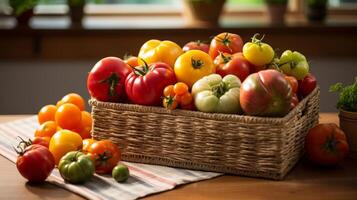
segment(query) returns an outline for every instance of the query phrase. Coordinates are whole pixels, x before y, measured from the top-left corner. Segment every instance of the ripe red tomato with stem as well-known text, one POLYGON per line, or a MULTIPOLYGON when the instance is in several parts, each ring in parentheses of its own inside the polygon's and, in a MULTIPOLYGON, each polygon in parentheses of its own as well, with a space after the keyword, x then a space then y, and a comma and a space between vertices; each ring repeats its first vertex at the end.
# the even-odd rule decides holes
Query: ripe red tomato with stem
POLYGON ((192 41, 188 43, 183 47, 183 51, 186 52, 190 50, 200 50, 206 52, 208 55, 209 51, 209 45, 199 40, 195 41, 192 41))
POLYGON ((111 173, 112 169, 117 165, 121 158, 121 153, 117 145, 113 143, 109 140, 103 140, 95 142, 90 146, 88 151, 92 159, 95 163, 96 173, 102 174, 106 174, 111 173))
POLYGON ((220 52, 220 54, 218 55, 214 61, 217 67, 216 69, 216 73, 221 75, 223 77, 229 74, 232 74, 236 76, 243 82, 250 73, 251 69, 250 64, 244 57, 242 53, 237 53, 232 55, 225 53, 220 52))
POLYGON ((325 124, 319 124, 311 129, 309 131, 305 139, 305 149, 309 160, 316 164, 325 166, 329 166, 336 165, 342 162, 347 155, 349 150, 349 146, 346 140, 345 134, 336 124, 330 123, 325 124))
POLYGON ((30 182, 37 183, 41 183, 45 181, 55 167, 55 163, 54 158, 49 149, 41 145, 35 144, 29 145, 22 139, 22 140, 18 146, 14 149, 19 155, 17 159, 16 164, 17 168, 21 175, 25 178, 30 182))
POLYGON ((145 105, 152 105, 150 106, 160 105, 162 101, 161 97, 163 93, 164 88, 169 85, 172 85, 176 83, 176 77, 173 70, 168 64, 159 62, 160 63, 154 63, 149 65, 145 62, 143 66, 133 68, 133 72, 129 74, 126 80, 125 85, 126 92, 130 101, 136 104, 145 105))
POLYGON ((298 81, 299 85, 299 88, 298 93, 300 98, 303 98, 310 94, 316 87, 317 85, 317 81, 314 75, 310 73, 308 73, 303 79, 298 81))
POLYGON ((231 33, 225 32, 219 34, 213 38, 210 45, 209 54, 213 60, 214 59, 219 55, 219 52, 233 54, 238 52, 242 52, 243 45, 243 41, 241 37, 239 35, 231 33))
POLYGON ((125 79, 132 71, 131 67, 124 62, 124 61, 119 58, 115 57, 106 57, 99 61, 95 65, 90 72, 87 79, 87 87, 90 95, 100 101, 113 102, 117 102, 122 101, 126 99, 125 88, 125 79))

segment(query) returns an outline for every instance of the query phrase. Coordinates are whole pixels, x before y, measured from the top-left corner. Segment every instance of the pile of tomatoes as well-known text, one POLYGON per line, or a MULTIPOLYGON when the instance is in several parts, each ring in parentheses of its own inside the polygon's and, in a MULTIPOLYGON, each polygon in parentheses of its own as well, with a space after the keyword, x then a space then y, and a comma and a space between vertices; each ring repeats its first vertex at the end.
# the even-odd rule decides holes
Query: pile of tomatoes
POLYGON ((188 43, 182 48, 177 44, 171 41, 150 40, 142 45, 137 57, 133 56, 126 57, 124 61, 116 57, 107 57, 97 62, 89 74, 87 81, 87 87, 90 95, 100 101, 119 102, 130 103, 149 106, 163 106, 171 110, 177 108, 207 112, 215 112, 235 114, 243 114, 257 116, 280 117, 285 115, 298 104, 299 100, 311 93, 316 86, 316 79, 309 71, 309 65, 305 56, 296 51, 286 50, 279 56, 268 43, 263 42, 263 37, 256 33, 250 42, 244 43, 240 35, 226 32, 217 35, 211 40, 210 44, 194 41, 188 43), (174 92, 174 88, 185 91, 181 94, 174 92), (234 82, 232 76, 238 77, 234 82), (235 85, 234 90, 229 84, 235 85), (211 76, 216 73, 220 76, 211 76), (228 74, 230 78, 225 78, 228 74))
MULTIPOLYGON (((40 125, 35 131, 33 139, 27 141, 21 138, 19 145, 15 148, 19 156, 17 162, 17 166, 20 173, 31 182, 43 182, 48 176, 55 166, 58 166, 60 173, 65 180, 71 183, 83 183, 89 180, 93 176, 94 172, 101 174, 115 173, 118 178, 118 171, 127 174, 126 178, 128 178, 128 170, 122 164, 119 169, 113 170, 121 159, 121 151, 117 145, 108 140, 97 141, 91 138, 92 121, 92 117, 85 109, 85 101, 81 96, 75 93, 70 93, 62 98, 56 105, 47 105, 41 108, 37 116, 40 125)), ((124 180, 122 175, 120 181, 124 180)))

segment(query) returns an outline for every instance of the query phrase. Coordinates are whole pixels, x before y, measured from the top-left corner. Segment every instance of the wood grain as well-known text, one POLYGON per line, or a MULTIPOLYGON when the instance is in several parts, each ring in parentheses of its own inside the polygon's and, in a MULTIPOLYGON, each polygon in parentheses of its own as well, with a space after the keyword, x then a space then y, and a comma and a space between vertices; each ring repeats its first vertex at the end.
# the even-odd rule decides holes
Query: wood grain
MULTIPOLYGON (((314 199, 322 199, 326 200, 333 199, 340 199, 351 200, 356 199, 357 195, 357 161, 348 159, 341 166, 334 168, 322 168, 313 166, 303 159, 283 181, 275 181, 227 175, 210 180, 203 181, 182 186, 180 186, 174 190, 157 194, 144 198, 150 200, 177 199, 193 200, 208 199, 226 199, 255 200, 268 199, 280 200, 290 199, 288 200, 301 199, 307 200, 314 199)), ((38 185, 35 186, 27 184, 25 180, 21 177, 12 163, 0 156, 0 175, 1 179, 0 184, 0 199, 59 199, 63 198, 70 199, 83 199, 81 197, 50 184, 38 185)), ((338 123, 338 118, 336 113, 323 113, 320 117, 320 122, 325 123, 327 122, 338 123)), ((0 116, 0 122, 23 118, 24 116, 0 116)))

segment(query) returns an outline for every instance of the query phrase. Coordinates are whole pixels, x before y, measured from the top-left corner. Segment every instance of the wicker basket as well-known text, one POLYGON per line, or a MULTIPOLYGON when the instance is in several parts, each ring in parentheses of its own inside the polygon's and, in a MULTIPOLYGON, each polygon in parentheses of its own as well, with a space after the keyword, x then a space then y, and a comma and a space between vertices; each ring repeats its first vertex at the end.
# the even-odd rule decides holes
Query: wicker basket
POLYGON ((266 178, 279 180, 283 178, 297 162, 303 153, 304 138, 308 130, 318 122, 319 112, 319 88, 316 88, 310 95, 303 100, 288 114, 282 118, 269 118, 224 114, 217 114, 180 110, 169 111, 163 108, 117 103, 100 102, 93 99, 89 101, 92 106, 92 114, 94 122, 92 135, 96 139, 109 139, 122 146, 126 143, 123 155, 123 160, 137 162, 192 169, 266 178))

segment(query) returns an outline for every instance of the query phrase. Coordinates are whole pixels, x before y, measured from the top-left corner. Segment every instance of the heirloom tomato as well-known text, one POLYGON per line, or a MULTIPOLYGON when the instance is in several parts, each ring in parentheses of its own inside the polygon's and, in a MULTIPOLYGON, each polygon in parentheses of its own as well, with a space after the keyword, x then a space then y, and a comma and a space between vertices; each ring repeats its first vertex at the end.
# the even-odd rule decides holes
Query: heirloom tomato
POLYGON ((292 91, 290 86, 288 82, 285 78, 283 74, 275 70, 265 70, 249 75, 243 82, 241 86, 240 95, 240 101, 243 111, 248 115, 258 116, 277 117, 281 117, 288 113, 291 107, 291 103, 292 91))
POLYGON ((55 166, 54 158, 50 151, 45 147, 41 145, 35 144, 28 146, 26 144, 20 143, 15 150, 19 155, 17 159, 16 164, 17 168, 21 175, 25 178, 30 182, 39 183, 44 182, 46 178, 50 175, 55 166))
POLYGON ((183 51, 180 46, 175 43, 171 41, 165 40, 166 41, 154 40, 150 40, 145 43, 144 43, 139 52, 138 56, 139 60, 138 61, 139 65, 145 65, 144 61, 148 64, 156 63, 159 62, 163 62, 167 64, 172 68, 178 56, 180 56, 183 52, 183 51))
POLYGON ((49 149, 53 156, 54 156, 55 162, 57 165, 62 156, 71 151, 76 151, 82 149, 82 140, 81 136, 77 133, 69 130, 58 130, 52 137, 50 141, 49 149))
POLYGON ((76 184, 85 183, 85 182, 90 180, 94 174, 95 168, 95 167, 90 157, 78 151, 71 151, 64 155, 61 159, 59 163, 58 167, 60 174, 65 181, 76 184))
POLYGON ((209 53, 209 45, 200 41, 200 40, 196 41, 192 41, 186 44, 183 48, 183 52, 186 52, 190 50, 200 50, 206 52, 204 53, 209 53))
POLYGON ((42 107, 38 113, 37 117, 38 119, 39 124, 41 124, 47 121, 54 121, 55 119, 55 114, 57 110, 57 107, 54 105, 47 105, 43 107, 42 107))
POLYGON ((202 51, 198 50, 190 50, 178 57, 178 58, 175 63, 174 68, 177 80, 184 83, 188 85, 190 89, 194 83, 198 80, 207 75, 211 74, 215 72, 215 67, 211 58, 208 54, 202 51))
POLYGON ((269 44, 262 42, 264 36, 260 39, 256 38, 260 35, 256 33, 253 37, 251 42, 247 42, 243 47, 243 54, 244 56, 249 62, 258 67, 261 67, 268 64, 272 61, 273 61, 275 53, 273 49, 269 44))
POLYGON ((55 121, 57 125, 64 129, 73 130, 78 130, 79 127, 80 129, 81 121, 81 112, 79 108, 73 104, 69 103, 64 103, 66 104, 62 104, 57 110, 55 116, 55 121))
POLYGON ((242 53, 237 53, 232 55, 224 53, 220 53, 216 58, 213 63, 218 67, 216 69, 216 73, 221 75, 223 77, 229 74, 230 74, 237 76, 242 82, 249 75, 251 70, 250 63, 243 57, 242 53))
POLYGON ((117 102, 125 100, 126 96, 124 87, 126 78, 132 71, 131 67, 124 62, 124 61, 119 58, 115 57, 106 57, 99 61, 95 65, 90 72, 87 79, 87 87, 89 92, 91 96, 100 101, 106 101, 117 102))
POLYGON ((315 76, 310 73, 308 73, 303 79, 299 81, 299 88, 298 93, 301 99, 302 98, 303 98, 310 94, 316 87, 317 85, 317 81, 315 77, 315 76))
POLYGON ((117 145, 116 145, 109 140, 101 140, 103 141, 99 141, 95 142, 90 146, 89 151, 90 154, 95 162, 95 169, 97 173, 101 174, 105 174, 110 173, 120 160, 121 158, 121 153, 117 145))
POLYGON ((240 87, 241 83, 238 77, 234 75, 228 75, 223 78, 218 74, 212 74, 202 78, 195 83, 192 88, 192 92, 194 99, 195 105, 198 110, 204 112, 232 113, 241 113, 241 109, 239 100, 240 92, 240 87))
POLYGON ((135 67, 133 73, 129 74, 126 80, 125 85, 126 92, 130 101, 136 104, 145 105, 149 105, 153 106, 156 105, 160 105, 162 99, 161 98, 164 88, 168 85, 174 84, 176 82, 176 78, 174 73, 172 69, 168 64, 164 63, 154 63, 149 65, 145 62, 143 66, 135 67))
POLYGON ((225 53, 233 54, 238 52, 242 52, 243 42, 242 38, 239 35, 231 33, 223 32, 225 33, 221 33, 213 38, 210 45, 209 54, 210 55, 212 59, 214 59, 218 56, 220 52, 225 53))
POLYGON ((289 50, 285 50, 282 54, 279 60, 279 66, 282 71, 286 74, 292 76, 294 76, 296 79, 301 80, 308 74, 309 70, 309 65, 304 55, 296 51, 293 52, 289 50))
POLYGON ((339 164, 347 155, 349 150, 349 146, 346 140, 345 134, 336 124, 330 123, 325 124, 319 124, 313 128, 309 130, 309 131, 305 139, 305 149, 309 160, 316 164, 328 166, 333 165, 339 164))

